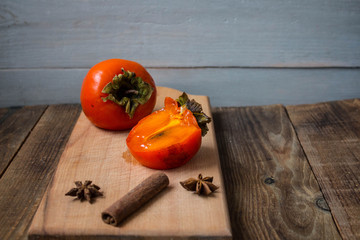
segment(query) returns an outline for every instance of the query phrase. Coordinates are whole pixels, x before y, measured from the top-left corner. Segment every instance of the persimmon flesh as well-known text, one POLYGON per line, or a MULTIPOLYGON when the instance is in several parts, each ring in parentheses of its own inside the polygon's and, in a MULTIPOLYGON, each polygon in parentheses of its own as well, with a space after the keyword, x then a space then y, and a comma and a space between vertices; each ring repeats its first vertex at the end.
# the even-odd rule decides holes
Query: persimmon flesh
POLYGON ((179 106, 177 102, 168 96, 165 100, 165 107, 151 114, 139 121, 137 125, 130 131, 126 141, 128 147, 132 155, 144 166, 155 169, 167 169, 179 167, 188 162, 199 151, 201 144, 201 130, 192 112, 184 106, 179 106))

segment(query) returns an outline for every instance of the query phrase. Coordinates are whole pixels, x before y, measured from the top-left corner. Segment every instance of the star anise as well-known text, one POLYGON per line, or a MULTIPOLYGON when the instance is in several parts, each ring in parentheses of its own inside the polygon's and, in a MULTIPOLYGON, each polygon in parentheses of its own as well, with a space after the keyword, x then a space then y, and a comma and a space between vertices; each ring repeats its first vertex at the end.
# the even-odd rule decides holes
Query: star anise
POLYGON ((180 182, 180 183, 186 190, 191 191, 196 191, 194 192, 200 195, 202 194, 205 195, 209 195, 217 189, 219 188, 219 187, 213 184, 213 177, 202 177, 202 174, 198 174, 198 179, 190 178, 184 181, 180 182))
POLYGON ((86 200, 91 203, 92 203, 92 199, 98 196, 103 196, 103 193, 99 191, 100 189, 100 187, 94 184, 90 184, 93 182, 89 180, 85 180, 84 184, 80 181, 75 181, 76 188, 73 188, 64 195, 69 196, 73 196, 82 201, 85 199, 86 200))

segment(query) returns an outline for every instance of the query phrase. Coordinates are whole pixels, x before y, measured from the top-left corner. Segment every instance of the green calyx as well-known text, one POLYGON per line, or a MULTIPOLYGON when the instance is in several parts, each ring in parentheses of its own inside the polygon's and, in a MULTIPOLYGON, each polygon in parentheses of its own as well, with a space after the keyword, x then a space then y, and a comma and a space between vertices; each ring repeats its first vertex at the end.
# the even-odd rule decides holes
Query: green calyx
POLYGON ((197 121, 199 127, 200 127, 202 134, 202 136, 205 136, 207 133, 209 129, 208 130, 207 124, 211 122, 211 118, 206 115, 202 110, 202 105, 197 102, 194 99, 190 100, 188 96, 184 91, 183 94, 176 100, 180 106, 186 106, 186 108, 192 112, 197 121))
POLYGON ((125 108, 125 112, 132 118, 138 106, 146 103, 150 98, 153 92, 151 85, 143 81, 141 77, 137 77, 134 72, 126 71, 122 67, 122 74, 117 75, 103 88, 102 92, 109 95, 101 98, 104 102, 108 101, 112 101, 118 105, 125 108))

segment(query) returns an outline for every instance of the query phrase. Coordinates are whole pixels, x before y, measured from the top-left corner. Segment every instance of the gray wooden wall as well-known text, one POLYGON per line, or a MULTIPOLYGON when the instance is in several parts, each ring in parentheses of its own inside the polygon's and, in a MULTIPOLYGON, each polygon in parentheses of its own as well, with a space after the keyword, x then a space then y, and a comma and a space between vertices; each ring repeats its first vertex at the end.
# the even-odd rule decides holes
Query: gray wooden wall
POLYGON ((295 0, 171 1, 167 0, 153 1, 131 0, 127 1, 73 0, 0 0, 0 107, 24 105, 79 102, 79 94, 83 78, 90 67, 100 61, 111 58, 122 58, 136 61, 147 67, 157 85, 175 88, 193 94, 208 95, 213 106, 233 106, 279 104, 298 104, 360 97, 360 0, 295 0))

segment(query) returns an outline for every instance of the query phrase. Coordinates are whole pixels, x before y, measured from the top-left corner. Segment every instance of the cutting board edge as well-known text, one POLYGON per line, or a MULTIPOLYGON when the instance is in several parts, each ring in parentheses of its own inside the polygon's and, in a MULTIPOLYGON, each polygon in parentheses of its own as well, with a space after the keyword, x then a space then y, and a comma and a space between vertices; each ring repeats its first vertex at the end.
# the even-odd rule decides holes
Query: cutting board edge
MULTIPOLYGON (((226 220, 226 225, 228 229, 230 235, 232 238, 232 232, 230 218, 229 209, 228 207, 227 196, 224 181, 223 171, 222 171, 220 155, 219 152, 216 138, 216 134, 214 124, 212 121, 211 128, 211 130, 213 133, 212 137, 215 144, 215 150, 217 157, 218 161, 217 162, 218 166, 219 174, 220 179, 219 180, 222 187, 222 195, 226 220)), ((207 113, 212 120, 213 121, 213 118, 211 110, 210 98, 207 96, 203 96, 207 98, 208 103, 209 113, 207 113)))
MULTIPOLYGON (((70 240, 102 240, 119 238, 119 236, 111 235, 96 235, 98 236, 90 235, 84 235, 80 236, 76 235, 70 236, 69 235, 65 236, 51 236, 36 234, 30 234, 32 235, 28 235, 28 240, 42 240, 55 239, 59 240, 63 239, 70 240)), ((201 236, 196 235, 180 236, 174 236, 170 235, 158 236, 148 235, 150 236, 141 236, 141 239, 144 240, 148 239, 155 240, 169 239, 178 240, 184 240, 189 239, 194 240, 198 239, 204 240, 202 239, 217 240, 231 240, 233 239, 232 235, 227 235, 209 236, 205 235, 201 236)), ((128 240, 134 240, 139 239, 139 236, 133 235, 124 235, 120 237, 122 238, 126 238, 128 240)))

